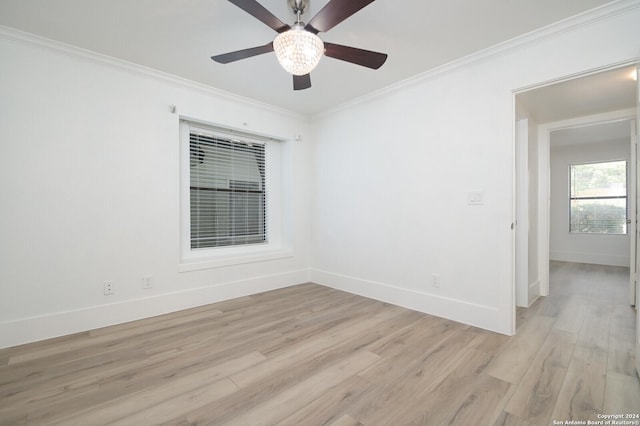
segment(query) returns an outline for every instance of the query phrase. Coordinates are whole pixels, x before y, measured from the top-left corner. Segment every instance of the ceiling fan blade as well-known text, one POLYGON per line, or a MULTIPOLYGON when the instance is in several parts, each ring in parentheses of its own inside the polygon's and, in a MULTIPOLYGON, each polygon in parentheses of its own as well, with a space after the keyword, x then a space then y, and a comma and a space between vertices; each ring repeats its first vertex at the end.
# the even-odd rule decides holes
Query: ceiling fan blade
POLYGON ((331 0, 311 19, 305 27, 305 29, 316 34, 319 32, 326 32, 358 11, 374 1, 375 0, 331 0))
POLYGON ((284 23, 275 16, 255 0, 228 0, 233 4, 242 9, 274 30, 279 33, 283 32, 291 28, 290 26, 284 23))
POLYGON ((388 56, 387 54, 341 45, 325 42, 325 55, 337 59, 374 69, 380 68, 385 62, 388 56))
POLYGON ((273 51, 273 41, 263 46, 260 46, 241 50, 219 55, 213 56, 212 55, 211 59, 218 63, 225 64, 229 63, 243 59, 255 56, 273 51))
POLYGON ((302 90, 310 88, 311 86, 310 74, 306 74, 301 76, 293 75, 293 84, 294 90, 302 90))

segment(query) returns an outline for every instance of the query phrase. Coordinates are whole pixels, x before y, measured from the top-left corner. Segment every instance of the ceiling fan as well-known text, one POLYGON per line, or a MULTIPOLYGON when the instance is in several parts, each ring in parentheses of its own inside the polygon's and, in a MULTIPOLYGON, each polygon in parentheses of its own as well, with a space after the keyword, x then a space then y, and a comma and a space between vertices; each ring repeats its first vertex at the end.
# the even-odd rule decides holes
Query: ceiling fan
POLYGON ((218 55, 211 57, 214 61, 224 64, 275 51, 278 60, 285 70, 293 74, 293 90, 303 90, 311 87, 310 72, 316 66, 323 55, 373 69, 378 69, 383 65, 387 58, 386 54, 371 51, 322 41, 316 34, 326 32, 375 0, 331 0, 305 25, 300 18, 308 6, 308 0, 286 0, 296 16, 296 22, 291 26, 285 24, 255 0, 228 0, 233 4, 242 9, 274 30, 278 33, 275 40, 264 45, 218 55))

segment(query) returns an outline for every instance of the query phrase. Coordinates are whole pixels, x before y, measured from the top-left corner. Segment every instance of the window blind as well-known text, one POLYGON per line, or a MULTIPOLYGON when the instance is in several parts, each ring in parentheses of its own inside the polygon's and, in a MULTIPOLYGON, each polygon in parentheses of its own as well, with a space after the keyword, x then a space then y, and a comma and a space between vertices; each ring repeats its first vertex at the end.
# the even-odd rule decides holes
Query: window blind
POLYGON ((579 233, 626 234, 627 230, 627 161, 615 161, 598 163, 570 165, 570 232, 579 233))
POLYGON ((267 243, 266 228, 265 153, 265 144, 259 142, 239 140, 207 133, 191 128, 189 134, 190 172, 190 240, 192 249, 267 243))

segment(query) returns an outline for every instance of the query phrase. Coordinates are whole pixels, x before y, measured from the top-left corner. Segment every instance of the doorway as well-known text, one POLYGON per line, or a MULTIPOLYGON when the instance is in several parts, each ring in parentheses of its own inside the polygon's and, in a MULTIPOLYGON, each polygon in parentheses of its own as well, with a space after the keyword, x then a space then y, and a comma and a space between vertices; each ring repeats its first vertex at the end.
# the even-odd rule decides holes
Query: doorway
MULTIPOLYGON (((636 114, 636 82, 631 77, 635 69, 632 64, 562 81, 550 83, 515 93, 516 117, 516 178, 515 295, 517 306, 524 308, 530 306, 541 296, 549 296, 549 260, 559 256, 559 252, 550 252, 550 232, 551 227, 550 202, 550 189, 553 184, 550 173, 553 137, 564 137, 566 133, 579 134, 582 128, 583 135, 594 133, 595 125, 604 125, 610 123, 629 127, 636 114)), ((629 170, 635 171, 635 158, 629 158, 629 170)), ((568 182, 563 182, 564 189, 568 189, 568 182)), ((630 254, 626 254, 626 262, 629 263, 630 254)))

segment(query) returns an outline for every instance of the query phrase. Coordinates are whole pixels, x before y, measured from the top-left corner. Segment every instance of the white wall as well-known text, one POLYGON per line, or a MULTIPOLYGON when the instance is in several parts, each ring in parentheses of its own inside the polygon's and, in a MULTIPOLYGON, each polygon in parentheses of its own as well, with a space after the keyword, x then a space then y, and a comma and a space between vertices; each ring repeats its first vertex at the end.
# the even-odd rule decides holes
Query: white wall
POLYGON ((557 78, 636 58, 640 50, 640 12, 636 6, 632 11, 563 30, 528 44, 458 66, 445 67, 401 85, 318 116, 313 124, 316 133, 314 157, 316 172, 315 229, 312 279, 317 282, 507 334, 515 332, 512 248, 514 118, 513 90, 557 78), (484 205, 467 205, 467 198, 470 191, 481 191, 484 195, 484 205), (440 288, 432 287, 433 273, 441 275, 440 288))
POLYGON ((535 119, 531 117, 529 120, 529 125, 528 146, 529 150, 528 157, 529 189, 529 221, 528 244, 528 301, 530 306, 540 294, 540 279, 539 275, 540 265, 538 245, 539 224, 538 215, 539 206, 538 197, 539 185, 538 130, 538 125, 535 119))
POLYGON ((515 278, 516 306, 528 307, 535 301, 540 294, 538 239, 538 191, 539 187, 538 156, 538 126, 536 121, 533 117, 518 101, 518 97, 516 95, 516 115, 515 160, 516 176, 515 180, 516 202, 516 230, 515 261, 516 271, 515 278))
POLYGON ((0 347, 112 324, 308 281, 310 227, 308 202, 310 137, 307 119, 290 113, 209 90, 98 56, 81 57, 75 52, 60 51, 5 34, 0 39, 0 222, 0 347), (179 115, 290 140, 284 146, 285 177, 288 181, 290 206, 286 214, 294 234, 292 256, 275 260, 180 273, 179 115), (116 294, 104 297, 102 286, 105 280, 113 281, 116 294), (142 290, 142 276, 153 275, 153 289, 142 290), (176 115, 169 112, 170 104, 178 106, 176 115), (291 140, 300 133, 302 141, 291 140))
POLYGON ((569 165, 574 164, 603 161, 622 160, 630 161, 630 151, 629 140, 622 140, 604 141, 597 143, 562 146, 553 146, 553 131, 551 137, 550 220, 550 259, 554 260, 585 263, 622 266, 629 266, 629 258, 630 244, 628 235, 569 234, 569 165))
POLYGON ((640 52, 640 10, 629 1, 621 1, 607 19, 589 14, 461 61, 315 117, 311 129, 302 117, 146 72, 94 57, 82 58, 59 47, 50 48, 2 34, 0 38, 0 186, 0 347, 74 332, 306 281, 313 281, 508 334, 515 332, 512 258, 514 89, 636 58, 640 52), (288 219, 293 225, 293 256, 282 259, 180 273, 178 115, 287 139, 300 134, 303 141, 289 142, 285 151, 292 206, 288 219), (116 295, 104 297, 101 286, 106 279, 115 282, 116 295), (470 191, 482 191, 483 205, 468 205, 470 191), (142 275, 154 275, 154 289, 141 290, 142 275), (433 273, 441 275, 440 289, 431 286, 433 273), (168 113, 170 103, 178 106, 178 114, 168 113))

